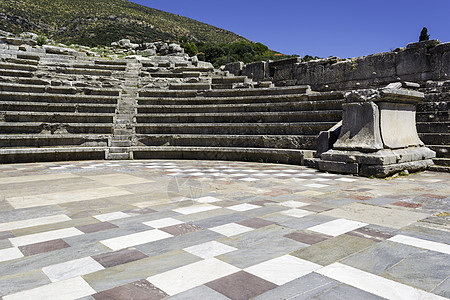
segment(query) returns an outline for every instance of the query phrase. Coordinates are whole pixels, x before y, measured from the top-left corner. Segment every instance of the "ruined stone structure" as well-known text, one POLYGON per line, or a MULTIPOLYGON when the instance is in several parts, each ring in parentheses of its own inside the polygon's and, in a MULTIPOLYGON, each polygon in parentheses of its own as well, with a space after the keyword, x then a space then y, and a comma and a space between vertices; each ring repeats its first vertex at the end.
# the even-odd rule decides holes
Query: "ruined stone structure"
MULTIPOLYGON (((153 56, 146 59, 137 58, 109 60, 88 56, 84 53, 56 47, 33 47, 8 38, 0 46, 0 163, 69 160, 163 158, 186 159, 243 160, 302 164, 315 153, 319 132, 328 130, 342 119, 342 106, 345 102, 345 91, 314 91, 307 85, 276 87, 264 76, 259 78, 243 72, 237 75, 215 69, 208 63, 201 62, 180 52, 163 56, 153 56)), ((449 126, 443 119, 445 112, 432 120, 428 111, 418 115, 420 133, 448 136, 448 129, 443 133, 435 130, 436 126, 449 126)), ((448 142, 435 145, 422 136, 424 143, 437 152, 445 164, 448 157, 441 154, 448 150, 448 142)), ((448 83, 429 85, 436 100, 447 92, 448 83)), ((443 106, 434 100, 426 109, 440 112, 443 106)), ((259 63, 270 70, 273 63, 259 63)), ((276 62, 282 67, 286 62, 276 62)))

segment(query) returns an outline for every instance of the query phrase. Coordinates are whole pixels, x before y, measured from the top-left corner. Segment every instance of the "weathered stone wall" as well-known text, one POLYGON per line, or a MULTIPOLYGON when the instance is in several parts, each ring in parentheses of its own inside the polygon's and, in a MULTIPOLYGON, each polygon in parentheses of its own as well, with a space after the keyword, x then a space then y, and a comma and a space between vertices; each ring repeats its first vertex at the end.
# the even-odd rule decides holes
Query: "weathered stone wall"
POLYGON ((300 62, 298 58, 267 63, 254 63, 243 66, 241 70, 235 70, 259 82, 262 78, 272 80, 277 86, 300 85, 310 85, 313 90, 321 91, 334 90, 348 90, 357 88, 380 87, 393 82, 408 81, 423 83, 429 80, 441 81, 450 79, 450 43, 441 43, 436 40, 408 44, 406 48, 399 48, 394 51, 349 59, 342 59, 334 57, 307 62, 300 62))

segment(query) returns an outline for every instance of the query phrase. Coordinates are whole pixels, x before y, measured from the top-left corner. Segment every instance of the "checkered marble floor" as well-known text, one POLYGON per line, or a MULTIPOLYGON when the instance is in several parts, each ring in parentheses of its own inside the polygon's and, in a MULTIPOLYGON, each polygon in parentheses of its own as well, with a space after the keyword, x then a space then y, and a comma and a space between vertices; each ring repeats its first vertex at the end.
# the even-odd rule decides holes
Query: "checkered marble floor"
POLYGON ((22 299, 322 299, 443 299, 450 297, 450 228, 449 224, 450 200, 450 173, 425 172, 387 180, 362 178, 324 173, 298 166, 240 162, 151 160, 147 161, 95 161, 0 165, 0 300, 22 299))

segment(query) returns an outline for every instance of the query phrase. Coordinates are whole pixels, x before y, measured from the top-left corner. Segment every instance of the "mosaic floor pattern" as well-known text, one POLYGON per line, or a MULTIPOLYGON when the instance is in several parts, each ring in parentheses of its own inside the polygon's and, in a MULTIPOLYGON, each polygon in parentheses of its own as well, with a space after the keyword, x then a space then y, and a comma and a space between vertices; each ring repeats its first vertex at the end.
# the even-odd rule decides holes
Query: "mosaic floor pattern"
POLYGON ((450 173, 424 172, 387 180, 362 178, 324 173, 298 166, 240 162, 151 160, 147 161, 96 161, 0 165, 0 300, 23 299, 291 299, 443 299, 450 297, 450 173))

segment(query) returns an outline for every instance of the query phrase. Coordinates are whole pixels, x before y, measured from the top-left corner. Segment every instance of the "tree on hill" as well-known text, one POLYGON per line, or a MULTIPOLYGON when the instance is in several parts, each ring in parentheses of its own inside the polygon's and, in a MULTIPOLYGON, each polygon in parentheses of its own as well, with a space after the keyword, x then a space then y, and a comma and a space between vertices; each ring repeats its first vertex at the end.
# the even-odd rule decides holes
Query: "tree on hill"
POLYGON ((425 27, 424 26, 420 34, 419 41, 419 42, 424 41, 428 41, 430 37, 428 33, 428 29, 425 27))

